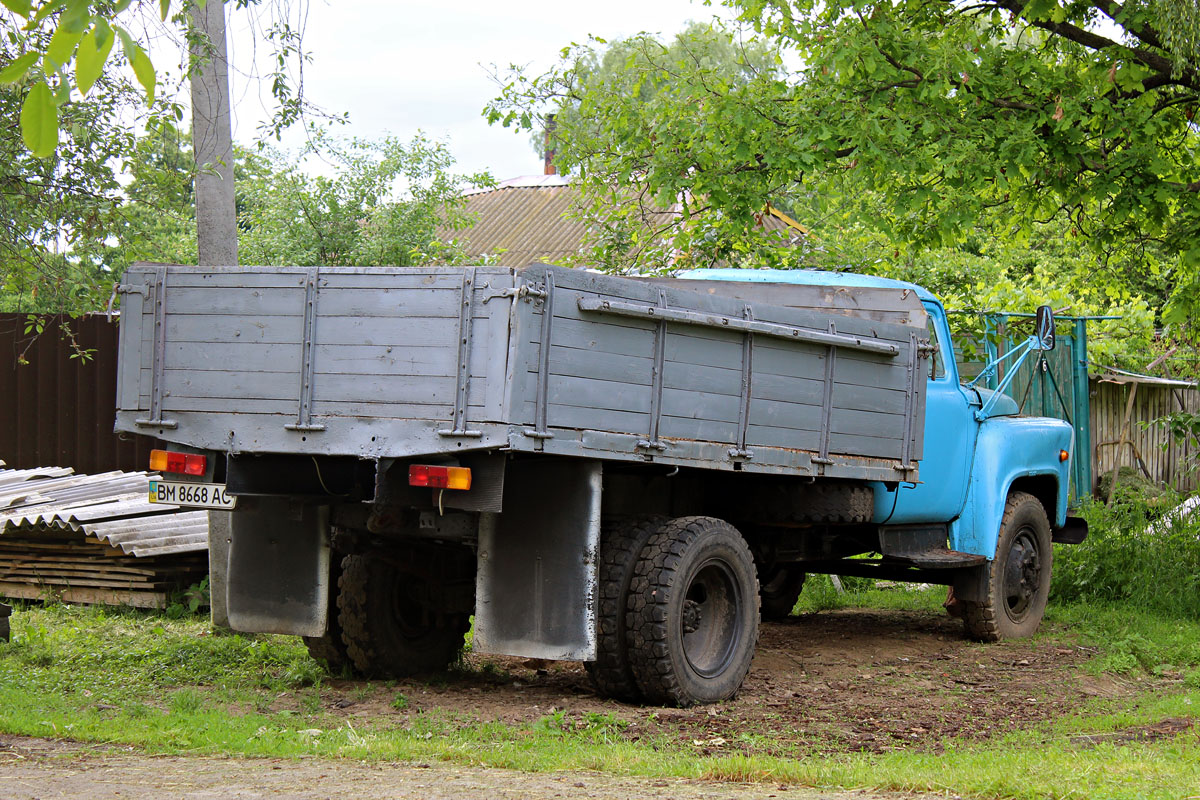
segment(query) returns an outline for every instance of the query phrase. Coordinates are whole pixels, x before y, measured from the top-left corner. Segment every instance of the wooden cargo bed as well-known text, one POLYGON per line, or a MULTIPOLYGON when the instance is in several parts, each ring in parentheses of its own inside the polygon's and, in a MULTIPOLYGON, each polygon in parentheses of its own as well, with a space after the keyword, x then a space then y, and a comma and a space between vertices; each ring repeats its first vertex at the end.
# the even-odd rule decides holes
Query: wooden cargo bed
POLYGON ((918 299, 905 289, 836 290, 780 284, 752 286, 715 281, 641 281, 540 265, 517 271, 500 268, 194 268, 139 265, 127 271, 123 292, 118 428, 217 451, 395 458, 482 449, 500 449, 708 468, 894 481, 915 479, 921 444, 927 371, 925 317, 918 299))

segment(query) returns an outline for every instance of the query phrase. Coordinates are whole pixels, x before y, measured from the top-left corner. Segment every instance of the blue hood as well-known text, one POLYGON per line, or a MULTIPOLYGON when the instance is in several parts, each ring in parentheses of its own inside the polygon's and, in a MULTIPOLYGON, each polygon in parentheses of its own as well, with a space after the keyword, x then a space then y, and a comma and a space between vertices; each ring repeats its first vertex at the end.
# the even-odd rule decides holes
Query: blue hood
MULTIPOLYGON (((988 414, 989 417, 1008 416, 1015 416, 1019 414, 1019 408, 1016 402, 1006 394, 1000 394, 988 414)), ((991 398, 999 393, 994 390, 978 386, 973 388, 979 394, 982 405, 981 407, 986 407, 991 398)))

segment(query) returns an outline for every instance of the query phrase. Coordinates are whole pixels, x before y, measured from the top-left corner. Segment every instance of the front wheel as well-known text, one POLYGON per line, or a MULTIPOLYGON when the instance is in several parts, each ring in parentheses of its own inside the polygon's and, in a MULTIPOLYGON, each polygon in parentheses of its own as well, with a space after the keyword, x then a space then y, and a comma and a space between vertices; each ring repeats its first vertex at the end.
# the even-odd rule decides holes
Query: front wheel
POLYGON ((757 641, 759 617, 759 595, 754 560, 741 534, 727 522, 709 517, 681 517, 665 523, 647 542, 634 571, 627 614, 628 659, 639 688, 648 702, 684 706, 718 702, 735 696, 748 672, 757 641))
POLYGON ((1049 593, 1052 563, 1051 535, 1049 522, 1043 504, 1035 497, 1025 492, 1012 492, 1008 498, 1002 520, 996 558, 986 565, 984 601, 962 601, 961 610, 967 631, 973 637, 983 641, 1029 637, 1035 633, 1044 615, 1049 593))

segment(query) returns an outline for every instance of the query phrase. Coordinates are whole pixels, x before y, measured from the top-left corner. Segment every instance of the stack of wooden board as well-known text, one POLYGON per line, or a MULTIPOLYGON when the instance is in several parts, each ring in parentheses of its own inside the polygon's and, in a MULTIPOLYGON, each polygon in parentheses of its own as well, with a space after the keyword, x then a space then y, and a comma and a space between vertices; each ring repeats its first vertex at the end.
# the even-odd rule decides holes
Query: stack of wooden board
POLYGON ((40 600, 53 599, 70 603, 120 605, 150 608, 165 608, 172 593, 200 582, 207 573, 207 513, 147 502, 147 473, 107 473, 103 475, 76 475, 68 468, 51 467, 31 470, 0 470, 0 597, 40 600))

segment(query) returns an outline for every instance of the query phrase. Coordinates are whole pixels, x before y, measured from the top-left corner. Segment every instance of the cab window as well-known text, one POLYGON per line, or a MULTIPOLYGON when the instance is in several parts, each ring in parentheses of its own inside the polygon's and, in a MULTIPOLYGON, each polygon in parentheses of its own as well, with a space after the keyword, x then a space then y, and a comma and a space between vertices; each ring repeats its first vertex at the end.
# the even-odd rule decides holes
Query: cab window
POLYGON ((927 313, 927 328, 931 344, 934 348, 932 356, 930 379, 935 380, 943 379, 946 375, 943 345, 939 338, 934 316, 930 313, 927 313))

